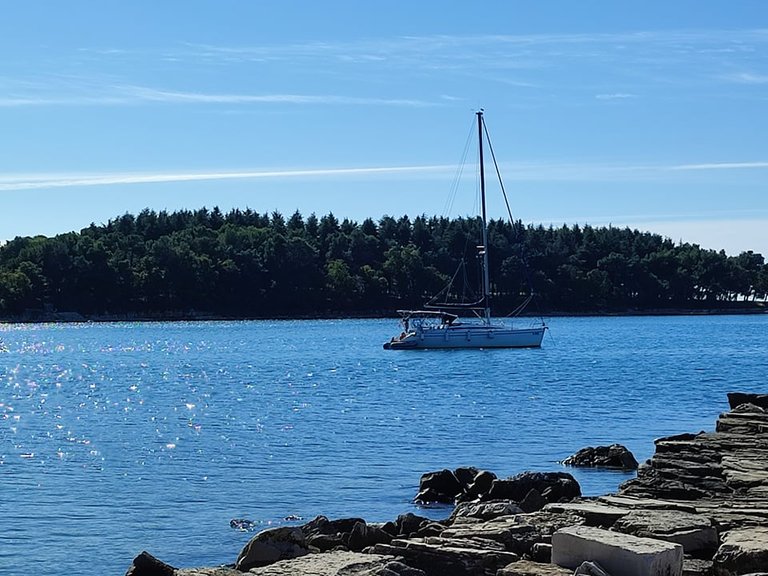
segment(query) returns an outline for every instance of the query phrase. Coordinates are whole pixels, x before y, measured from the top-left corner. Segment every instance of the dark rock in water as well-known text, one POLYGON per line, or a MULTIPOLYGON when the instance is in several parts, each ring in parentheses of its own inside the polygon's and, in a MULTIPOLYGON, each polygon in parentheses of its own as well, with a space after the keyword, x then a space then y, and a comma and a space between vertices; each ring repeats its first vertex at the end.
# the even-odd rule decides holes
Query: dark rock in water
POLYGON ((231 519, 230 522, 230 527, 237 530, 244 531, 250 531, 254 530, 256 525, 252 520, 246 519, 231 519))
POLYGON ((161 561, 144 550, 139 555, 134 558, 132 565, 127 571, 126 576, 174 576, 176 568, 161 561))
POLYGON ((236 562, 235 568, 244 572, 256 567, 269 565, 280 560, 290 559, 309 554, 310 550, 308 548, 305 536, 300 527, 280 527, 262 531, 253 537, 240 552, 236 562))
POLYGON ((638 467, 638 462, 629 450, 621 444, 613 444, 609 446, 586 447, 578 451, 564 460, 563 464, 567 466, 582 467, 598 467, 613 468, 629 470, 636 470, 638 467))
POLYGON ((727 394, 729 404, 731 409, 736 409, 739 405, 749 403, 764 409, 768 409, 768 394, 758 394, 733 392, 727 394))
POLYGON ((528 494, 533 489, 537 490, 546 503, 551 503, 571 500, 580 496, 581 492, 579 484, 572 475, 564 472, 525 472, 504 480, 498 479, 493 481, 490 491, 481 497, 482 500, 513 500, 520 503, 528 494))
POLYGON ((460 485, 463 492, 467 491, 470 485, 474 482, 476 477, 479 472, 478 468, 470 467, 461 467, 454 470, 454 475, 458 481, 460 485))
POLYGON ((446 503, 453 503, 456 497, 464 491, 461 482, 451 470, 445 469, 440 471, 423 474, 420 480, 419 493, 416 498, 416 502, 425 503, 435 502, 446 503))
POLYGON ((489 491, 493 482, 497 477, 493 472, 487 471, 480 471, 475 476, 472 483, 467 487, 466 491, 457 498, 458 503, 459 502, 476 500, 489 491))

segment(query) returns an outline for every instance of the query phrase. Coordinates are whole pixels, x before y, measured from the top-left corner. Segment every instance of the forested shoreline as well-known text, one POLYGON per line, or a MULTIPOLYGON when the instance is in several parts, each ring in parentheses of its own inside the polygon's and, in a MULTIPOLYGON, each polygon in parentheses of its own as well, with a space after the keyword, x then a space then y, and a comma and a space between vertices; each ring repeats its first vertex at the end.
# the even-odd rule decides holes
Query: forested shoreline
MULTIPOLYGON (((247 318, 369 316, 392 315, 397 308, 420 307, 450 281, 462 261, 467 264, 462 276, 470 286, 478 274, 476 246, 480 243, 481 229, 479 218, 385 216, 377 221, 369 218, 360 223, 329 214, 302 216, 298 211, 291 216, 235 209, 228 213, 204 208, 172 212, 144 210, 137 215, 125 214, 106 223, 51 237, 17 237, 0 247, 0 317, 9 320, 44 318, 58 312, 91 319, 126 318, 247 318)), ((502 315, 516 308, 533 288, 535 297, 529 313, 641 313, 649 311, 727 311, 760 310, 768 292, 768 268, 762 255, 748 251, 735 256, 628 228, 578 226, 544 227, 491 219, 488 229, 493 309, 502 315)))

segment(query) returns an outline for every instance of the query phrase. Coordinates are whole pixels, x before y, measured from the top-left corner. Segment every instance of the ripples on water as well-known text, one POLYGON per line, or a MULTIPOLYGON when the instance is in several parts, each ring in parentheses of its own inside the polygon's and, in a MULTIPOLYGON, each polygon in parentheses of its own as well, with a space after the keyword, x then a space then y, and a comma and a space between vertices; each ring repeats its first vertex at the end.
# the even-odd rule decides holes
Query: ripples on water
MULTIPOLYGON (((763 389, 768 360, 767 316, 554 319, 541 350, 384 351, 380 345, 398 330, 394 322, 377 320, 126 324, 0 325, 0 418, 0 574, 18 574, 33 560, 39 574, 89 573, 97 564, 103 573, 124 573, 134 555, 144 548, 173 565, 231 563, 249 535, 229 528, 231 518, 250 518, 265 527, 283 522, 286 516, 361 516, 379 522, 414 509, 410 503, 423 471, 472 464, 506 476, 524 470, 559 470, 558 461, 585 445, 622 441, 641 461, 653 453, 653 437, 712 428, 717 414, 727 408, 726 391, 763 389)), ((611 491, 628 476, 617 472, 575 471, 587 494, 611 491)))

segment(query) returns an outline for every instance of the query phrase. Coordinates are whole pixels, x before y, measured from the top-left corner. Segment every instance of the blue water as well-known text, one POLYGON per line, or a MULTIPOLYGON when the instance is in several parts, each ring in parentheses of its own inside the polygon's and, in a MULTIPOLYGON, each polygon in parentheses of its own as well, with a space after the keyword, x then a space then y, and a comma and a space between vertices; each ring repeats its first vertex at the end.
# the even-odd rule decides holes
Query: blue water
MULTIPOLYGON (((380 522, 416 508, 411 503, 422 472, 470 464, 507 476, 527 469, 558 470, 557 462, 583 446, 621 441, 641 460, 651 456, 655 436, 712 429, 718 413, 727 409, 727 390, 765 391, 768 368, 768 316, 555 318, 541 350, 385 351, 380 345, 398 330, 393 321, 379 320, 0 325, 0 574, 52 574, 123 573, 143 548, 175 566, 231 563, 251 535, 231 529, 230 518, 249 518, 265 527, 281 523, 286 516, 360 516, 380 522)), ((630 474, 573 470, 587 495, 611 491, 630 474)))

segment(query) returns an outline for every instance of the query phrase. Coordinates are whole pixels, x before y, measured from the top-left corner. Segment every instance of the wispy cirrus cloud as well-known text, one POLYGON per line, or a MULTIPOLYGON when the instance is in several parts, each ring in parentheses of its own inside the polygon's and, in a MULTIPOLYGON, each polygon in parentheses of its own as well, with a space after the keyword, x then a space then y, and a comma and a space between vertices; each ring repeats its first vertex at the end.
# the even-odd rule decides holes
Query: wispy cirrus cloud
POLYGON ((0 176, 0 191, 26 190, 58 188, 182 182, 208 181, 311 177, 351 177, 365 175, 384 175, 438 173, 454 170, 455 166, 431 165, 403 166, 303 169, 260 170, 250 171, 175 172, 137 173, 115 173, 12 175, 0 176))
MULTIPOLYGON (((258 179, 331 178, 402 176, 431 175, 443 177, 455 174, 456 165, 414 165, 398 166, 317 168, 229 171, 218 170, 205 172, 189 171, 140 173, 40 174, 0 175, 0 191, 10 191, 102 186, 151 184, 258 179)), ((508 163, 504 165, 505 179, 512 180, 549 181, 590 181, 635 179, 639 177, 657 178, 674 171, 727 170, 751 170, 768 168, 768 161, 754 162, 732 162, 697 164, 667 165, 528 163, 508 163)))
POLYGON ((319 42, 299 44, 235 46, 227 45, 187 44, 165 55, 176 59, 226 65, 249 63, 335 61, 352 65, 377 66, 378 71, 406 66, 422 70, 451 70, 455 71, 548 69, 566 62, 631 62, 634 67, 625 71, 635 73, 634 68, 640 69, 678 64, 683 60, 687 62, 711 62, 713 55, 719 55, 732 61, 747 60, 755 56, 756 46, 768 45, 768 29, 711 29, 643 30, 632 32, 607 33, 444 35, 405 36, 342 42, 319 42))
POLYGON ((732 170, 755 169, 763 169, 768 168, 768 161, 757 161, 753 162, 723 162, 692 164, 686 164, 667 167, 668 170, 679 171, 717 170, 732 170))
POLYGON ((64 96, 43 94, 15 97, 0 97, 0 108, 59 106, 109 106, 132 105, 144 103, 203 104, 245 105, 250 104, 328 105, 387 106, 422 108, 442 105, 438 100, 434 102, 416 99, 400 98, 361 97, 330 94, 296 94, 284 93, 262 94, 232 93, 211 93, 200 91, 177 91, 130 85, 128 86, 108 86, 95 95, 73 94, 64 96))
POLYGON ((620 100, 637 98, 638 96, 636 94, 628 93, 623 93, 620 92, 616 93, 612 93, 598 94, 594 97, 599 100, 620 100))
POLYGON ((768 74, 760 74, 749 72, 741 72, 739 73, 730 74, 722 76, 727 80, 736 83, 751 85, 757 85, 768 84, 768 74))
POLYGON ((694 83, 698 86, 724 82, 742 84, 747 91, 750 86, 768 83, 768 76, 750 70, 760 70, 760 58, 768 46, 768 29, 712 30, 654 30, 633 32, 581 34, 453 35, 399 36, 365 40, 241 46, 184 43, 155 49, 131 50, 118 47, 80 48, 70 60, 89 56, 87 69, 94 70, 94 78, 68 79, 55 78, 68 56, 59 54, 39 87, 22 86, 23 79, 9 91, 0 76, 0 108, 22 107, 110 105, 114 106, 160 103, 224 105, 337 105, 423 107, 447 104, 438 94, 425 100, 408 96, 381 97, 380 85, 407 77, 417 82, 440 74, 441 79, 465 83, 468 77, 528 89, 533 93, 561 96, 567 91, 576 91, 575 84, 563 79, 578 71, 579 86, 589 90, 576 95, 603 101, 637 98, 642 85, 643 97, 652 97, 663 86, 665 95, 671 85, 694 83), (157 87, 163 76, 137 75, 137 70, 163 70, 170 65, 175 72, 182 68, 223 71, 231 68, 232 75, 220 75, 226 88, 215 94, 194 85, 157 87), (286 68, 313 80, 319 92, 308 90, 297 93, 283 90, 286 68), (353 77, 362 88, 360 94, 349 93, 347 88, 325 92, 333 79, 353 77), (131 76, 116 77, 117 71, 126 69, 131 76), (261 79, 258 85, 249 82, 254 76, 261 79))
POLYGON ((145 101, 175 103, 203 103, 237 104, 260 103, 289 104, 351 105, 376 105, 420 107, 436 106, 440 103, 412 99, 356 97, 339 95, 277 94, 216 94, 200 92, 192 92, 170 91, 134 86, 129 86, 124 89, 126 93, 131 95, 140 100, 145 101))

